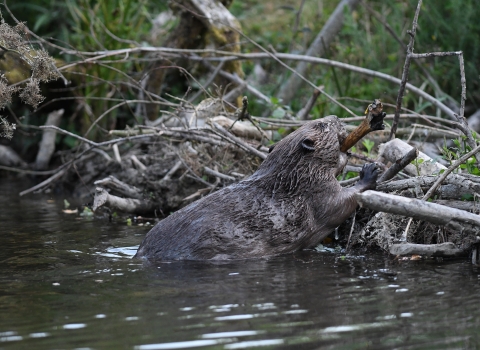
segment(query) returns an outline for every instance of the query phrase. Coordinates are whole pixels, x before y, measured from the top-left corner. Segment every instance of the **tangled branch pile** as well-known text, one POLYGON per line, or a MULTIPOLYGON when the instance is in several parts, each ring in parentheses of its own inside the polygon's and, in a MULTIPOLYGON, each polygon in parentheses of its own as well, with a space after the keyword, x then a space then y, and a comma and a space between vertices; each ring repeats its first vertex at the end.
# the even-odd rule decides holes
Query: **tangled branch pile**
MULTIPOLYGON (((14 55, 27 65, 30 72, 28 79, 11 85, 4 75, 0 76, 0 107, 5 108, 17 93, 22 101, 36 108, 44 100, 38 83, 63 78, 61 72, 82 75, 88 81, 91 75, 71 69, 94 66, 117 72, 119 62, 149 61, 150 65, 141 73, 124 74, 125 82, 107 81, 108 89, 102 90, 100 111, 92 112, 95 96, 76 96, 89 121, 82 124, 83 137, 59 127, 64 110, 51 112, 44 126, 35 164, 30 168, 18 157, 0 144, 1 169, 44 177, 40 183, 20 194, 24 195, 56 186, 66 187, 85 201, 94 201, 93 208, 111 214, 116 211, 162 217, 198 198, 249 176, 267 156, 270 144, 312 117, 312 110, 318 97, 322 96, 351 117, 343 118, 349 131, 357 130, 354 124, 364 119, 326 91, 304 77, 307 63, 333 67, 400 85, 394 113, 385 116, 385 120, 392 123, 387 129, 367 135, 367 154, 360 154, 361 143, 357 144, 342 177, 342 185, 351 186, 362 162, 377 162, 384 171, 375 194, 367 192, 356 199, 364 207, 338 229, 338 239, 349 249, 353 246, 376 246, 393 254, 418 254, 441 256, 456 256, 472 252, 474 263, 478 257, 477 248, 480 242, 477 199, 480 183, 476 156, 480 149, 476 135, 469 127, 464 118, 466 90, 462 51, 418 54, 413 52, 420 2, 413 23, 402 78, 344 63, 312 56, 319 52, 308 50, 307 55, 270 52, 241 33, 239 24, 226 8, 230 1, 211 0, 205 2, 186 0, 176 10, 181 25, 171 33, 164 46, 156 47, 130 43, 127 48, 84 52, 63 48, 63 52, 80 57, 77 62, 57 64, 43 48, 35 49, 24 39, 27 34, 34 36, 22 22, 12 28, 2 20, 0 27, 0 55, 14 55), (446 102, 407 82, 410 63, 422 57, 458 56, 462 90, 458 109, 447 106, 446 102), (242 71, 241 60, 267 60, 293 72, 280 89, 284 96, 302 81, 313 88, 310 98, 296 114, 260 91, 242 71), (161 94, 172 72, 184 74, 198 91, 192 95, 188 88, 183 98, 161 94), (436 108, 438 116, 416 113, 401 106, 406 89, 436 108), (245 94, 262 103, 270 117, 250 116, 247 99, 237 110, 241 97, 245 94), (109 121, 107 117, 123 107, 136 121, 123 128, 117 128, 117 120, 109 121), (76 143, 71 150, 54 153, 56 133, 75 139, 76 143), (261 52, 241 53, 239 42, 242 36, 261 52), (449 138, 465 145, 453 152, 443 140, 449 138), (208 34, 202 37, 203 47, 198 46, 198 36, 181 36, 187 32, 208 34), (89 133, 93 130, 103 133, 106 141, 99 142, 89 133), (46 170, 52 158, 61 163, 56 169, 46 170), (285 60, 300 62, 297 71, 286 64, 285 60), (372 144, 381 145, 377 156, 371 152, 372 144), (442 156, 450 161, 448 168, 440 163, 442 156), (424 149, 425 153, 419 152, 407 143, 424 149), (406 142, 393 138, 406 136, 406 142), (407 122, 399 128, 399 119, 407 122), (208 88, 217 84, 214 93, 208 88), (212 2, 214 7, 201 7, 212 2), (195 79, 193 72, 203 76, 195 79)), ((16 125, 0 117, 1 136, 11 138, 16 125)), ((344 9, 340 4, 325 27, 341 23, 344 9)), ((438 95, 443 95, 437 84, 433 84, 438 95)), ((349 9, 359 1, 348 1, 349 9)), ((26 130, 31 126, 19 124, 26 130)))

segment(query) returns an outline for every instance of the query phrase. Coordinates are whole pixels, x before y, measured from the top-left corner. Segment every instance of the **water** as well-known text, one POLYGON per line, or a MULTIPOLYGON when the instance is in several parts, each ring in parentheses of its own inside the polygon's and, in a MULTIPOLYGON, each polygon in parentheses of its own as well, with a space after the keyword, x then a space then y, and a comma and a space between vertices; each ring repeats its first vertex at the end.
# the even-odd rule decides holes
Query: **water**
POLYGON ((480 270, 466 261, 398 261, 385 256, 343 257, 339 254, 308 252, 267 260, 218 263, 177 262, 147 266, 131 258, 149 227, 128 226, 124 223, 111 223, 103 219, 90 219, 62 213, 63 199, 35 195, 21 198, 16 195, 22 188, 2 180, 0 186, 0 349, 242 349, 246 348, 305 349, 480 349, 480 270))

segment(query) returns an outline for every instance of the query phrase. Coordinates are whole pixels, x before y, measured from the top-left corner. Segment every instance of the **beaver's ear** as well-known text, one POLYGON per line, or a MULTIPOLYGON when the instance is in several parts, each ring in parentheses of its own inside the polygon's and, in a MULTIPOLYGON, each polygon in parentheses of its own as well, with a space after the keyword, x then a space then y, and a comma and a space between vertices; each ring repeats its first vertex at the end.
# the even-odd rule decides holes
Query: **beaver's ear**
POLYGON ((274 144, 270 146, 268 152, 269 153, 271 153, 276 145, 277 144, 274 144))
POLYGON ((310 152, 315 151, 315 148, 314 141, 310 139, 306 138, 301 143, 302 148, 306 151, 310 152))

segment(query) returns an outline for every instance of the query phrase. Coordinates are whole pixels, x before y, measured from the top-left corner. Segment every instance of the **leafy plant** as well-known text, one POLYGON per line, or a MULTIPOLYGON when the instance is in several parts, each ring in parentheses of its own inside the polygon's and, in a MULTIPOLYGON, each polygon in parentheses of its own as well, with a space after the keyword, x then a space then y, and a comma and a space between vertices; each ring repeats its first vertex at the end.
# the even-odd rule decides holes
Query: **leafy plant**
POLYGON ((369 156, 375 144, 374 142, 368 139, 363 139, 362 144, 367 150, 367 154, 365 155, 369 156))
POLYGON ((414 159, 411 163, 412 164, 416 167, 417 175, 418 176, 420 176, 421 172, 420 171, 420 165, 423 164, 424 160, 425 159, 418 158, 418 157, 414 159))
MULTIPOLYGON (((458 159, 467 153, 471 151, 471 147, 467 144, 465 135, 458 139, 452 139, 453 144, 454 142, 455 147, 448 147, 445 139, 444 144, 442 148, 443 158, 447 160, 451 164, 458 159)), ((474 157, 470 157, 465 163, 460 165, 460 169, 465 169, 469 173, 473 175, 480 175, 480 171, 476 160, 474 157)), ((477 139, 477 133, 471 133, 475 140, 477 139)))

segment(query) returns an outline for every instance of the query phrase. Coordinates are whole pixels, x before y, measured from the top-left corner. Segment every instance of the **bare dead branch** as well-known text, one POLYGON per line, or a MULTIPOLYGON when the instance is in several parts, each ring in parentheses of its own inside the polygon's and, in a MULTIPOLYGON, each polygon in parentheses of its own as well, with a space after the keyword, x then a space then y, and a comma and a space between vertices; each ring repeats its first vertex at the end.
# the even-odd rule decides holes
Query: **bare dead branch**
POLYGON ((402 77, 396 102, 396 106, 395 115, 390 134, 389 140, 391 140, 395 135, 398 125, 401 108, 402 100, 404 96, 406 86, 408 77, 411 60, 411 55, 414 49, 414 44, 418 20, 419 13, 421 8, 422 0, 419 0, 413 21, 411 31, 407 31, 410 36, 410 41, 407 47, 407 53, 403 70, 402 77))

